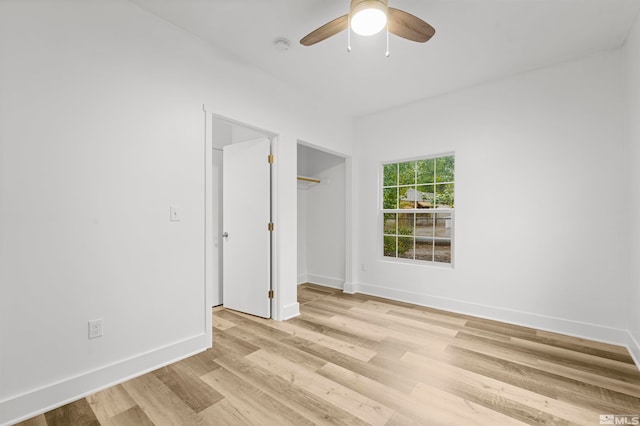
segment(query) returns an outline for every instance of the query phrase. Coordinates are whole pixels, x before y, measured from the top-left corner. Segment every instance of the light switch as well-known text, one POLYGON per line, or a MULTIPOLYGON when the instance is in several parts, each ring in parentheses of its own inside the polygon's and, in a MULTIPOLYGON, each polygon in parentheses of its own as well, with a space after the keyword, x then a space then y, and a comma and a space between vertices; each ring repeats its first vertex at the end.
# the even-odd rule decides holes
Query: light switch
POLYGON ((170 221, 180 221, 182 216, 181 213, 181 208, 176 206, 170 206, 170 221))

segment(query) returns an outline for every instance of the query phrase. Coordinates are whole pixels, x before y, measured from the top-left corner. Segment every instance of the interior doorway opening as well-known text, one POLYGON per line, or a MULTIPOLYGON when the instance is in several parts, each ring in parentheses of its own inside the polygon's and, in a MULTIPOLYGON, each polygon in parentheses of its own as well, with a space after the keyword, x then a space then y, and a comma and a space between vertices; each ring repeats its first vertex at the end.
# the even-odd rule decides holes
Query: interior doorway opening
POLYGON ((212 292, 212 306, 224 305, 233 309, 270 318, 274 309, 268 294, 273 282, 273 257, 275 252, 273 239, 266 226, 274 220, 271 199, 271 168, 268 162, 271 146, 275 142, 276 134, 222 117, 212 115, 211 121, 212 161, 212 230, 213 240, 211 257, 213 261, 212 292), (261 232, 246 232, 250 227, 255 226, 256 217, 262 222, 259 227, 261 232), (265 290, 255 291, 256 282, 264 283, 266 279, 265 290), (247 277, 247 271, 256 271, 256 277, 247 277), (251 310, 258 305, 262 306, 256 313, 251 310), (252 302, 253 297, 261 299, 252 302), (269 308, 263 309, 266 302, 269 308))

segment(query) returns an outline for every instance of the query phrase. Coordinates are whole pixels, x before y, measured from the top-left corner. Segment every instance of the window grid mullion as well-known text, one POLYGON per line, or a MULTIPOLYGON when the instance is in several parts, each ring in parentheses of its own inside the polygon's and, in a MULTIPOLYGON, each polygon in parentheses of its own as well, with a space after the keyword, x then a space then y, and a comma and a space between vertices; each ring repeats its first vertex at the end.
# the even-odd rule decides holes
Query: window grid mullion
MULTIPOLYGON (((426 185, 447 184, 453 184, 456 182, 452 181, 441 181, 443 182, 423 183, 416 183, 415 185, 419 185, 421 186, 426 185)), ((414 185, 412 184, 406 184, 402 185, 398 184, 399 185, 383 185, 382 188, 384 189, 389 188, 393 188, 398 187, 396 188, 407 187, 413 187, 414 185)))

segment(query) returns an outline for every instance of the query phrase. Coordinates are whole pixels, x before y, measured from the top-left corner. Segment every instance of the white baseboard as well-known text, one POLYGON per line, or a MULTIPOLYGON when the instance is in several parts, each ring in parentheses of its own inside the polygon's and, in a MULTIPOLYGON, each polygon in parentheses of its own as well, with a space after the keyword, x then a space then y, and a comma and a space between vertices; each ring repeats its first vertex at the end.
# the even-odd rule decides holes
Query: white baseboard
POLYGON ((297 280, 297 284, 300 285, 308 282, 308 276, 305 274, 301 274, 303 275, 298 275, 297 280))
POLYGON ((627 347, 637 367, 640 369, 640 342, 639 344, 640 339, 634 337, 633 333, 629 331, 628 338, 627 347))
MULTIPOLYGON (((359 283, 349 285, 351 292, 357 292, 449 311, 508 323, 572 336, 622 346, 630 347, 633 340, 635 347, 635 357, 636 363, 640 358, 640 348, 635 340, 631 339, 627 330, 615 328, 561 318, 479 304, 436 296, 359 283)), ((345 293, 348 286, 345 285, 345 293)))
POLYGON ((282 313, 282 319, 283 321, 296 317, 300 315, 300 306, 298 302, 296 302, 285 306, 282 313))
POLYGON ((312 274, 307 274, 307 282, 324 286, 339 289, 343 289, 345 280, 343 279, 312 274))
POLYGON ((0 401, 0 425, 8 425, 28 419, 117 384, 128 380, 206 350, 209 346, 209 336, 202 334, 116 363, 49 385, 0 401))

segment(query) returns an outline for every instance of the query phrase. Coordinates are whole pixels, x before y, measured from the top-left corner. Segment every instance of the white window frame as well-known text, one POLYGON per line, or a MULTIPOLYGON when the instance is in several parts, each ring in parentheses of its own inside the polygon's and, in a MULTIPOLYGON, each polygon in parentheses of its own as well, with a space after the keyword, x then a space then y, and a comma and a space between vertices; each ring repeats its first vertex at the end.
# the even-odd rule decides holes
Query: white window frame
MULTIPOLYGON (((384 169, 386 165, 404 163, 423 160, 437 159, 437 158, 453 156, 455 162, 455 152, 447 152, 432 155, 384 162, 379 164, 378 209, 378 243, 380 259, 385 262, 398 263, 404 263, 423 266, 448 268, 453 269, 455 260, 455 206, 450 208, 437 207, 433 208, 408 208, 384 209, 384 188, 416 187, 416 184, 411 185, 400 185, 384 186, 384 169), (415 245, 416 237, 415 232, 416 226, 415 222, 416 218, 415 214, 437 214, 441 213, 450 214, 451 218, 450 228, 451 232, 450 240, 451 246, 451 258, 449 263, 425 260, 402 258, 397 256, 397 239, 402 236, 398 234, 399 219, 396 216, 396 230, 395 234, 386 234, 384 230, 384 215, 388 213, 401 214, 405 213, 414 215, 413 233, 414 253, 415 258, 415 245), (384 236, 396 236, 396 257, 385 256, 384 245, 384 236)), ((453 182, 438 182, 441 183, 449 183, 453 184, 455 194, 455 164, 453 182)), ((435 243, 433 246, 433 259, 435 259, 435 243)), ((434 244, 436 238, 435 233, 433 237, 434 244)), ((436 184, 434 175, 434 185, 436 184)))

